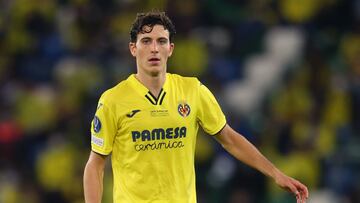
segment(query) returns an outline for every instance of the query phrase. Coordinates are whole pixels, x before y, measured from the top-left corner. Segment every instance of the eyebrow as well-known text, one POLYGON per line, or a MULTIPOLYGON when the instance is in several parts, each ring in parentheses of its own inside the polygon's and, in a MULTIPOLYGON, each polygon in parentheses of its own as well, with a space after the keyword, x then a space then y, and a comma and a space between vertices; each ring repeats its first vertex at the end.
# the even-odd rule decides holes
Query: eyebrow
POLYGON ((168 38, 164 37, 159 37, 158 40, 164 40, 162 39, 166 40, 170 40, 168 38))
MULTIPOLYGON (((145 40, 152 40, 152 38, 150 37, 144 37, 139 39, 140 41, 145 40)), ((165 40, 169 41, 169 39, 165 37, 160 37, 155 40, 165 40)))
POLYGON ((148 39, 152 39, 149 37, 144 37, 140 38, 140 40, 148 39))

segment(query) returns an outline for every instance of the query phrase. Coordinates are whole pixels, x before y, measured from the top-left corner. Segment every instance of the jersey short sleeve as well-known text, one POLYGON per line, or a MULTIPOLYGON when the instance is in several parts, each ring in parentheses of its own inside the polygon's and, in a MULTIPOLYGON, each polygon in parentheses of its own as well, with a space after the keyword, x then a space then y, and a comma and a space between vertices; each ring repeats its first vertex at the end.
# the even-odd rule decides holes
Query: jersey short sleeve
POLYGON ((100 98, 96 112, 91 124, 91 147, 93 151, 101 154, 106 155, 110 154, 113 148, 113 143, 117 130, 116 119, 113 112, 111 110, 109 103, 105 100, 104 95, 100 98))
POLYGON ((222 111, 219 105, 214 96, 207 87, 199 82, 198 106, 198 110, 197 117, 199 124, 203 127, 204 131, 211 135, 214 135, 218 133, 225 126, 226 122, 225 116, 222 111))

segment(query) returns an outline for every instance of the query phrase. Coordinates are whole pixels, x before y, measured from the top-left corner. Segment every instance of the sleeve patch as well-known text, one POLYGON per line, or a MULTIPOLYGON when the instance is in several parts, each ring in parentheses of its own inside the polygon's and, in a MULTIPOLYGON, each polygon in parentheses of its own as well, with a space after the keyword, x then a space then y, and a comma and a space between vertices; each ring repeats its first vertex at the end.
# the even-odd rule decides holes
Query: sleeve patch
POLYGON ((96 145, 102 147, 103 147, 104 143, 104 140, 101 138, 96 137, 95 135, 91 135, 91 142, 96 145))
POLYGON ((93 123, 93 128, 96 133, 100 132, 101 128, 101 123, 100 119, 96 116, 94 116, 93 123))

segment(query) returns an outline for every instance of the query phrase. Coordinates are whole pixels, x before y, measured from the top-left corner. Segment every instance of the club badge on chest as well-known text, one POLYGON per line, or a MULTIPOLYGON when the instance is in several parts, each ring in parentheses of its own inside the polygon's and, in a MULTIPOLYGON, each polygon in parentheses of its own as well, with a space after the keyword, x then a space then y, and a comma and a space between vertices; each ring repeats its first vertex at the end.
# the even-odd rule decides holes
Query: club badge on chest
POLYGON ((185 102, 181 102, 178 106, 178 112, 182 117, 186 117, 190 114, 191 110, 190 105, 185 102))

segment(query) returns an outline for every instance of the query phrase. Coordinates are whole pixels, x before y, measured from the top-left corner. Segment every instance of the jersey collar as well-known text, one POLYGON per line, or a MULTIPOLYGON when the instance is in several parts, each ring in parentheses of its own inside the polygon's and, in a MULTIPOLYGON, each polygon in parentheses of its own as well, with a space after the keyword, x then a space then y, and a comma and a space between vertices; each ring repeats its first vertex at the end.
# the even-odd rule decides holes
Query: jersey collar
POLYGON ((169 79, 169 73, 166 73, 166 78, 163 86, 158 96, 159 97, 157 97, 150 92, 135 76, 135 74, 133 74, 129 76, 129 80, 134 88, 136 92, 137 92, 150 102, 151 104, 156 105, 161 105, 166 94, 167 94, 169 79))

